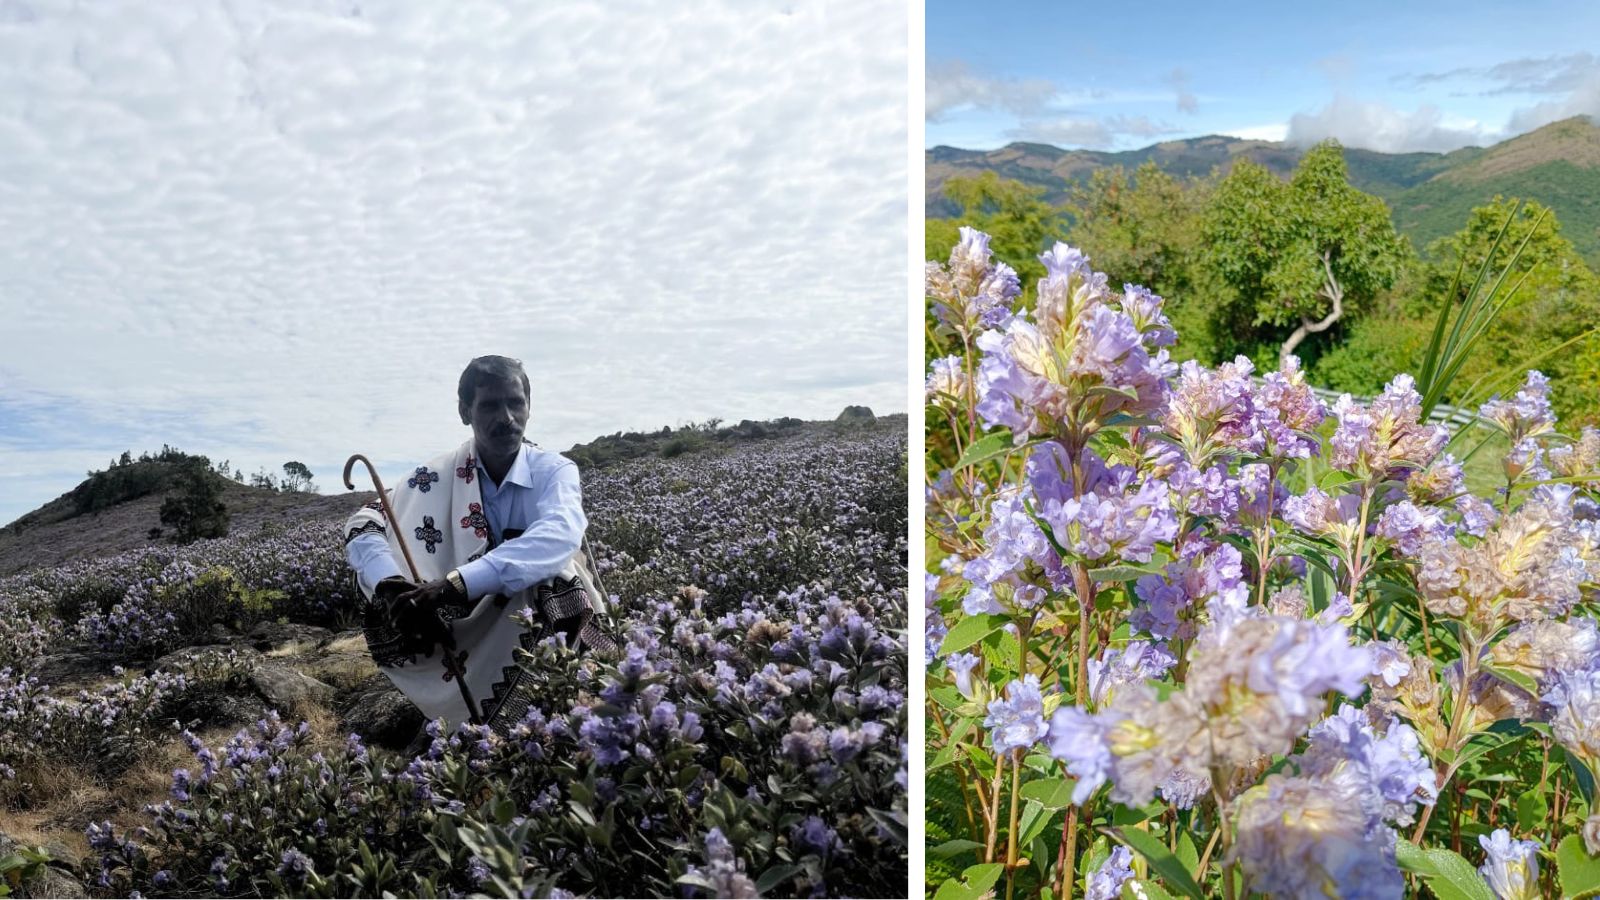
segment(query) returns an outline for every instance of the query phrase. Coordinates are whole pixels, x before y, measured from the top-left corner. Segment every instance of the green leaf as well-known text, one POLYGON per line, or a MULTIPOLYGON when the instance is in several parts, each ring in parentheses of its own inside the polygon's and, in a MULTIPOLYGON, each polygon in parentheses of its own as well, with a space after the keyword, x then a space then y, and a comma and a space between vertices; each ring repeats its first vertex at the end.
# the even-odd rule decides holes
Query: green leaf
POLYGON ((1537 697, 1540 693, 1538 684, 1534 678, 1521 672, 1505 668, 1486 665, 1481 665, 1482 669, 1500 679, 1512 684, 1537 697))
POLYGON ((1516 802, 1518 824, 1523 831, 1531 832, 1544 823, 1549 811, 1543 787, 1533 787, 1519 795, 1516 802))
POLYGON ((1141 565, 1122 564, 1090 569, 1088 573, 1093 580, 1100 583, 1133 581, 1145 575, 1163 572, 1163 566, 1152 564, 1141 565))
POLYGON ((1562 840, 1556 850, 1557 869, 1563 896, 1567 898, 1582 898, 1600 895, 1600 859, 1589 855, 1580 836, 1572 833, 1562 840))
POLYGON ((1141 896, 1146 897, 1150 900, 1174 900, 1171 894, 1161 887, 1159 883, 1151 880, 1131 880, 1124 883, 1122 897, 1128 900, 1138 900, 1141 896))
POLYGON ((1595 806, 1595 777, 1586 764, 1569 750, 1563 747, 1562 751, 1569 767, 1574 775, 1580 791, 1585 801, 1592 810, 1595 806))
POLYGON ((989 890, 998 880, 1004 869, 1003 864, 982 864, 969 867, 962 872, 962 882, 954 879, 944 882, 935 895, 935 900, 974 900, 989 890))
POLYGON ((781 864, 770 867, 757 879, 756 884, 757 891, 762 894, 770 892, 773 888, 790 879, 804 869, 802 866, 781 864))
POLYGON ((1199 867, 1199 857, 1197 849, 1189 831, 1185 830, 1179 834, 1175 851, 1175 855, 1196 878, 1200 878, 1199 867))
POLYGON ((1076 783, 1075 779, 1057 778, 1030 780, 1022 786, 1020 794, 1023 798, 1039 802, 1045 809, 1063 809, 1072 805, 1071 796, 1076 783))
POLYGON ((927 850, 928 854, 943 858, 955 857, 962 853, 977 849, 984 845, 979 842, 967 839, 952 839, 927 850))
POLYGON ((1472 865, 1459 855, 1443 848, 1422 849, 1404 839, 1397 841, 1396 858, 1401 869, 1417 874, 1425 879, 1438 900, 1495 900, 1495 896, 1472 865))
POLYGON ((967 447, 954 468, 958 470, 1005 454, 1013 449, 1013 437, 1009 430, 1001 429, 990 433, 967 447))
POLYGON ((698 888, 712 896, 716 896, 718 889, 715 883, 709 880, 706 876, 695 873, 688 873, 677 878, 675 883, 698 888))
POLYGON ((1489 752, 1517 739, 1517 735, 1510 735, 1500 732, 1487 731, 1473 736, 1457 756, 1453 763, 1458 769, 1464 766, 1469 762, 1489 752))
POLYGON ((1186 867, 1153 835, 1137 829, 1114 829, 1108 829, 1108 834, 1145 858, 1153 871, 1161 876, 1167 885, 1179 891, 1185 896, 1199 900, 1202 896, 1202 891, 1186 867))
POLYGON ((951 627, 940 648, 940 655, 945 656, 965 649, 982 640, 1008 623, 1011 618, 996 614, 981 614, 964 617, 951 627))
POLYGON ((1023 834, 1019 844, 1025 846, 1039 837, 1046 829, 1053 819, 1055 810, 1047 809, 1037 802, 1029 800, 1026 806, 1027 822, 1019 822, 1019 831, 1023 834))
POLYGON ((983 778, 988 779, 993 777, 996 769, 996 763, 992 755, 980 747, 970 744, 962 744, 964 749, 979 775, 983 778))

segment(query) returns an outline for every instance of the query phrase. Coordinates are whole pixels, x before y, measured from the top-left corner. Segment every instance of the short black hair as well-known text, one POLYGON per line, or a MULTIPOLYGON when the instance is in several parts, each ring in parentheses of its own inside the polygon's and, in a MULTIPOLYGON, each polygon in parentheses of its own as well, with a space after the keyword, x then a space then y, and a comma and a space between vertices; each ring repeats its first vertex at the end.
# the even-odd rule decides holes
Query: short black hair
POLYGON ((520 360, 496 355, 489 355, 472 359, 462 373, 458 383, 458 399, 459 409, 465 423, 467 410, 471 408, 478 385, 490 381, 509 380, 514 377, 520 380, 525 395, 531 403, 531 385, 520 360))

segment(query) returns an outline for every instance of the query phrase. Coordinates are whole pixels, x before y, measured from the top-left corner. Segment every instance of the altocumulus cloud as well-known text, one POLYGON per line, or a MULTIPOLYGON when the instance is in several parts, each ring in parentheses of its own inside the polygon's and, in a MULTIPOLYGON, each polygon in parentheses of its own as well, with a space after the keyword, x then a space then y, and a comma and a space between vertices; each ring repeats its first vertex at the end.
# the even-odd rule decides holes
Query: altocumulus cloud
POLYGON ((605 433, 705 418, 830 417, 848 403, 905 408, 906 6, 895 0, 389 4, 352 2, 128 3, 65 4, 0 0, 0 304, 7 334, 0 369, 0 523, 60 493, 121 449, 158 449, 162 441, 255 467, 302 459, 333 489, 337 463, 357 449, 397 466, 465 437, 454 411, 454 382, 467 358, 494 351, 526 361, 535 390, 531 437, 555 449, 605 433))

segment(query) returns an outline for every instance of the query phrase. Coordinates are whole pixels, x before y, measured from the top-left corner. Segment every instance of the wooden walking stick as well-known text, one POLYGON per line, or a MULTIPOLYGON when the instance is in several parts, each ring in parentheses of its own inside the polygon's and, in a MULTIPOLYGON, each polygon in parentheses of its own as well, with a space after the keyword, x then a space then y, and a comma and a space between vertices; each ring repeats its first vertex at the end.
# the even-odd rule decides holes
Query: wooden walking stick
MULTIPOLYGON (((343 480, 347 490, 356 490, 351 475, 355 464, 358 460, 367 467, 378 496, 384 515, 399 545, 414 583, 420 583, 420 575, 407 545, 400 530, 385 490, 373 464, 363 454, 354 454, 346 462, 343 473, 343 480)), ((475 703, 465 680, 464 662, 453 655, 452 650, 441 643, 440 649, 447 673, 457 684, 472 724, 482 725, 475 703)))

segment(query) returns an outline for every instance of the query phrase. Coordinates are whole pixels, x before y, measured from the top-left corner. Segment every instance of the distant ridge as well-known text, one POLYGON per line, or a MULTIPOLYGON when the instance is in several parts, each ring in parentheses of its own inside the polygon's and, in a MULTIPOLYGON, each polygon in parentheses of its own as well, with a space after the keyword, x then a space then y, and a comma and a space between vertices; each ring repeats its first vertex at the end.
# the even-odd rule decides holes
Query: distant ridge
MULTIPOLYGON (((92 476, 76 488, 0 527, 0 578, 35 568, 61 565, 76 560, 94 558, 159 544, 172 545, 169 539, 152 537, 149 529, 160 524, 159 510, 174 486, 156 478, 149 489, 91 512, 79 512, 78 496, 92 480, 92 476)), ((653 432, 619 432, 561 451, 587 470, 649 457, 669 457, 707 451, 716 452, 740 444, 814 433, 837 434, 842 428, 866 427, 905 432, 908 416, 904 412, 875 416, 866 406, 849 406, 840 415, 840 421, 806 421, 790 417, 718 427, 712 422, 653 432)), ((338 521, 377 496, 371 491, 331 494, 275 491, 218 477, 223 501, 230 511, 230 536, 253 534, 264 527, 309 529, 328 521, 338 521)), ((177 470, 174 463, 142 460, 127 467, 162 474, 177 470)))
MULTIPOLYGON (((1591 265, 1600 269, 1600 124, 1583 116, 1562 120, 1486 148, 1470 147, 1446 153, 1389 153, 1347 148, 1344 152, 1353 185, 1388 201, 1397 227, 1418 249, 1465 226, 1470 210, 1500 195, 1534 200, 1551 207, 1562 226, 1562 232, 1591 265)), ((1286 143, 1214 135, 1159 143, 1137 150, 1115 152, 1067 150, 1039 143, 1015 143, 987 152, 939 146, 926 151, 926 211, 929 218, 947 218, 959 212, 943 193, 944 181, 955 175, 975 175, 985 171, 1044 188, 1049 203, 1064 204, 1073 185, 1085 183, 1095 170, 1118 165, 1131 171, 1149 160, 1175 176, 1204 176, 1216 168, 1226 172, 1238 158, 1248 158, 1287 178, 1304 151, 1286 143)))

